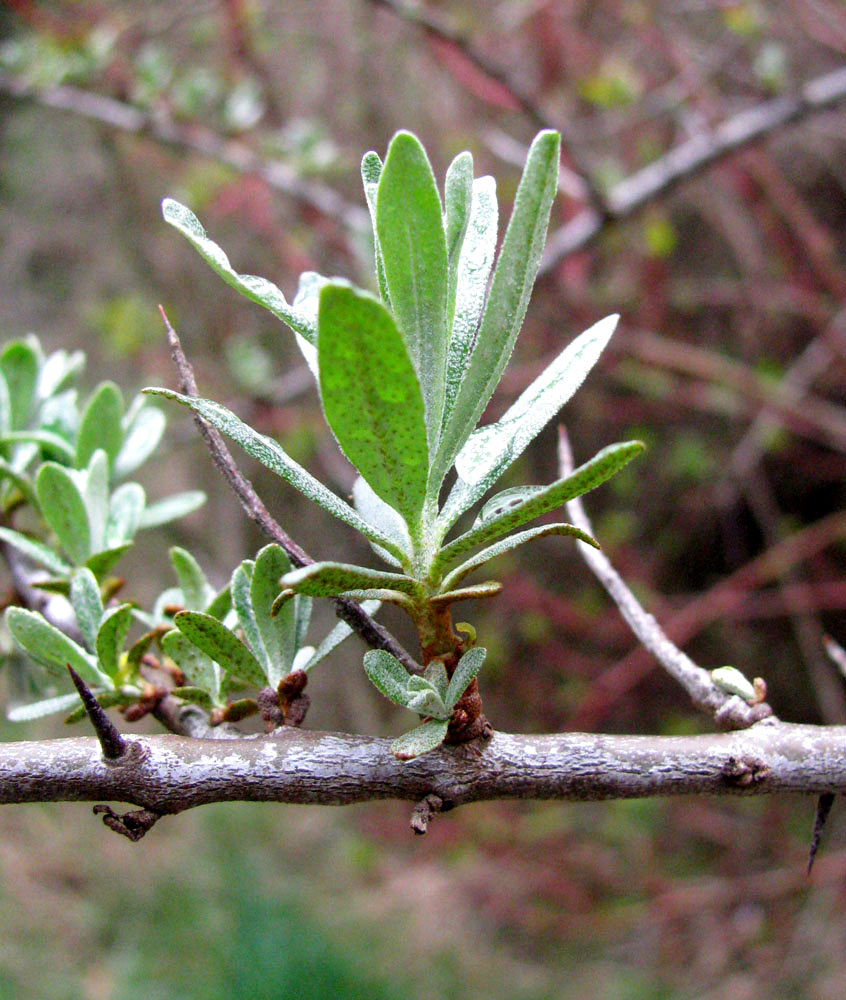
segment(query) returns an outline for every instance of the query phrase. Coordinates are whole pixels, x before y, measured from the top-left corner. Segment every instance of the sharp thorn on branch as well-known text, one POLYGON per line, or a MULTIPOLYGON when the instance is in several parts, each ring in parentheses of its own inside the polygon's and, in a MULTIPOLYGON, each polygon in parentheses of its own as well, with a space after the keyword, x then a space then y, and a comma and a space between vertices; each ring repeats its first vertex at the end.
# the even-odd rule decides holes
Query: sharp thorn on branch
POLYGON ((807 875, 811 873, 820 842, 821 836, 833 804, 835 797, 833 793, 823 793, 818 799, 808 858, 807 875))
POLYGON ((108 761, 114 762, 120 759, 127 753, 128 745, 126 741, 108 717, 106 713, 92 692, 81 678, 68 663, 67 668, 89 718, 93 726, 101 747, 104 758, 108 761))

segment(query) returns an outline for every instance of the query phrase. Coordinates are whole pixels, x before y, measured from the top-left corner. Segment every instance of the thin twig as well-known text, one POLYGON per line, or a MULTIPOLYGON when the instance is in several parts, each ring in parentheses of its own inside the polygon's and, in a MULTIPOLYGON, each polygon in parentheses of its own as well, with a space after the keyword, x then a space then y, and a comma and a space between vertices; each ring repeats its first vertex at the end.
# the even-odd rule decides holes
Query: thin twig
POLYGON ((279 160, 269 161, 244 142, 222 136, 199 124, 182 125, 162 113, 154 114, 117 100, 68 85, 40 88, 9 74, 0 72, 0 91, 17 98, 32 100, 45 106, 75 114, 113 129, 139 135, 147 134, 167 145, 196 152, 218 161, 240 174, 252 174, 259 177, 269 186, 317 210, 326 217, 335 219, 355 234, 370 231, 369 214, 362 208, 345 200, 331 188, 317 181, 302 178, 294 168, 279 160))
MULTIPOLYGON (((315 562, 284 530, 268 511, 248 479, 241 473, 220 433, 195 413, 194 420, 212 456, 214 463, 236 495, 244 511, 258 526, 267 537, 281 546, 298 568, 315 562)), ((421 668, 410 655, 384 627, 374 621, 355 601, 336 597, 333 601, 337 615, 351 627, 370 647, 388 650, 411 672, 418 673, 421 668)), ((160 310, 177 372, 181 391, 186 395, 197 397, 197 386, 192 367, 184 353, 178 336, 160 305, 160 310)))
MULTIPOLYGON (((485 76, 500 86, 512 99, 533 124, 540 128, 560 130, 560 125, 546 115, 528 93, 500 67, 475 48, 469 40, 424 9, 394 0, 368 0, 371 4, 388 10, 401 19, 422 29, 425 33, 456 50, 485 76)), ((576 153, 568 146, 562 151, 576 169, 567 171, 569 192, 590 206, 590 211, 603 219, 606 212, 605 200, 600 190, 593 182, 591 175, 576 153)), ((526 162, 524 156, 519 164, 526 162)))
POLYGON ((673 188, 677 183, 692 176, 727 155, 813 113, 821 111, 846 98, 846 67, 824 75, 806 83, 798 96, 776 98, 759 104, 726 120, 712 130, 704 131, 677 146, 655 161, 612 187, 605 198, 606 210, 603 214, 591 208, 585 209, 550 236, 538 274, 548 273, 563 259, 592 242, 607 225, 625 218, 673 188))
MULTIPOLYGON (((729 697, 716 686, 708 672, 694 663, 690 658, 671 642, 653 616, 645 611, 603 552, 583 543, 577 542, 578 548, 589 567, 617 605, 622 615, 645 648, 649 650, 669 674, 684 687, 697 707, 716 718, 721 726, 728 728, 744 728, 772 714, 771 709, 764 703, 750 706, 736 696, 729 697)), ((559 464, 561 477, 569 475, 574 467, 572 452, 566 432, 563 427, 559 427, 559 464)), ((592 535, 592 527, 579 497, 567 503, 568 515, 574 525, 587 533, 592 535)))

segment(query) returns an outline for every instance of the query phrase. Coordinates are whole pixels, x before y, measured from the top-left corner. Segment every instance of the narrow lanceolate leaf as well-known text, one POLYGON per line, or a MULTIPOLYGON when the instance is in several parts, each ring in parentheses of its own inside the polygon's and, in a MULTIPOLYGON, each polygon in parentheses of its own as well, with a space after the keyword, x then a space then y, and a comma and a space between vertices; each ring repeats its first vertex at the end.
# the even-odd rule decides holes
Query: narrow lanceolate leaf
POLYGON ((455 279, 456 284, 446 364, 445 404, 442 426, 448 426, 455 401, 465 370, 482 314, 489 276, 496 252, 498 213, 495 180, 490 175, 473 180, 471 210, 457 265, 455 279))
POLYGON ((132 540, 141 524, 146 499, 143 488, 139 483, 129 482, 118 487, 112 494, 104 534, 104 544, 107 548, 116 546, 132 540))
POLYGON ((291 568, 290 560, 282 548, 276 544, 266 545, 257 555, 252 574, 250 588, 250 602, 260 641, 269 685, 275 687, 290 670, 296 649, 296 601, 287 602, 276 615, 271 616, 271 608, 280 588, 280 580, 291 568))
POLYGON ((571 343, 522 394, 498 422, 474 431, 455 459, 456 470, 463 481, 477 489, 473 501, 485 493, 574 394, 598 359, 613 333, 619 317, 613 314, 595 324, 571 343))
POLYGON ((331 283, 322 289, 318 322, 318 350, 321 395, 326 418, 345 454, 380 498, 398 511, 410 525, 416 524, 425 499, 428 468, 428 457, 423 399, 406 347, 390 313, 376 298, 342 283, 331 283))
POLYGON ((369 211, 373 233, 376 272, 380 295, 384 304, 390 308, 390 298, 385 277, 384 264, 378 238, 376 213, 378 186, 383 167, 381 159, 375 151, 369 151, 364 156, 361 163, 361 174, 364 191, 369 211))
POLYGON ((210 657, 199 649, 181 632, 175 629, 166 634, 161 641, 162 650, 179 668, 191 684, 208 692, 212 699, 216 704, 221 702, 224 673, 220 666, 210 657))
MULTIPOLYGON (((353 485, 352 496, 355 508, 366 521, 392 539, 400 549, 410 554, 412 548, 409 533, 404 520, 396 510, 378 497, 363 477, 358 476, 353 485)), ((402 564, 396 558, 379 546, 373 545, 374 549, 381 558, 399 568, 402 564)))
POLYGON ((446 704, 447 693, 449 682, 445 667, 442 661, 435 659, 430 662, 424 671, 423 678, 434 687, 442 701, 446 704))
POLYGON ((206 577, 204 572, 193 555, 185 549, 175 546, 169 550, 169 557, 177 577, 183 600, 186 609, 196 611, 205 609, 214 592, 206 577))
MULTIPOLYGON (((261 660, 264 656, 264 652, 259 631, 256 622, 250 595, 250 587, 253 569, 255 564, 253 560, 244 560, 233 572, 230 586, 232 605, 236 613, 239 625, 250 647, 261 660)), ((268 666, 265 660, 264 665, 268 666)))
POLYGON ((100 669, 114 680, 117 676, 120 668, 120 660, 125 639, 133 620, 133 610, 131 604, 123 604, 116 608, 109 609, 105 614, 97 632, 94 646, 100 669))
POLYGON ((486 649, 479 647, 473 647, 462 656, 458 663, 448 686, 445 701, 447 709, 451 711, 479 672, 486 656, 486 649))
POLYGON ((185 236, 210 267, 227 283, 246 297, 266 308, 309 342, 315 343, 316 329, 305 317, 290 306, 279 288, 267 279, 251 275, 239 274, 233 269, 225 252, 208 237, 196 216, 186 207, 171 199, 165 199, 162 203, 163 218, 185 236))
POLYGON ((442 586, 445 591, 453 590, 466 576, 492 559, 534 539, 551 535, 570 535, 596 548, 600 547, 593 538, 571 524, 557 523, 558 524, 545 525, 514 534, 480 551, 447 575, 443 581, 442 586))
POLYGON ((194 490, 172 495, 161 500, 145 506, 141 513, 137 527, 141 529, 157 527, 183 517, 198 509, 205 504, 207 498, 205 492, 194 490))
POLYGON ((11 529, 0 527, 0 540, 12 546, 32 561, 44 567, 57 576, 67 576, 71 571, 72 567, 58 556, 51 548, 39 541, 11 529))
POLYGON ((100 579, 113 568, 120 559, 132 546, 132 542, 127 542, 110 548, 104 549, 90 556, 85 562, 85 566, 91 570, 98 579, 100 579))
POLYGON ((468 226, 472 204, 473 174, 473 160, 470 152, 462 152, 452 161, 446 173, 444 198, 445 216, 444 223, 446 242, 448 269, 447 314, 447 331, 451 328, 455 302, 458 266, 463 243, 468 226))
POLYGON ((571 474, 529 495, 522 501, 502 509, 496 507, 497 497, 488 503, 500 511, 480 522, 467 532, 445 546, 441 551, 437 560, 438 566, 444 566, 476 546, 492 541, 535 518, 559 507, 568 501, 593 489, 612 476, 645 448, 639 440, 608 446, 571 474))
POLYGON ((249 454, 289 483, 329 513, 343 521, 399 558, 403 555, 392 541, 361 518, 353 509, 289 457, 282 447, 272 439, 259 433, 238 419, 233 413, 214 401, 186 396, 164 389, 151 388, 143 391, 163 396, 186 406, 237 443, 249 454))
POLYGON ((13 637, 33 658, 58 676, 66 677, 68 663, 90 687, 111 687, 110 681, 97 667, 92 656, 62 632, 47 622, 40 614, 18 607, 10 607, 6 612, 6 624, 13 637))
MULTIPOLYGON (((333 628, 316 648, 301 668, 307 672, 328 656, 332 652, 348 637, 352 634, 352 628, 345 622, 341 621, 333 628)), ((362 605, 363 610, 372 617, 380 607, 380 601, 364 601, 362 605)))
POLYGON ((109 510, 109 471, 107 455, 103 449, 96 449, 90 458, 86 470, 77 473, 82 486, 82 494, 87 512, 90 531, 90 552, 95 553, 106 548, 105 533, 109 510))
POLYGON ((75 450, 63 437, 56 433, 45 430, 22 430, 18 431, 11 431, 0 436, 0 445, 14 445, 26 442, 36 445, 46 453, 55 456, 57 460, 71 464, 74 458, 75 450))
POLYGON ((480 417, 500 379, 511 353, 528 305, 546 235, 552 201, 557 188, 560 138, 557 132, 543 131, 536 137, 530 149, 496 267, 479 329, 448 425, 444 429, 434 468, 439 475, 444 475, 480 417))
POLYGON ((414 135, 401 131, 391 141, 379 182, 377 198, 377 235, 383 259, 391 307, 419 380, 425 404, 429 445, 436 446, 443 411, 444 381, 447 340, 446 312, 447 298, 447 253, 440 200, 434 176, 422 145, 414 135))
POLYGON ((70 601, 78 624, 84 640, 88 649, 94 651, 97 634, 103 614, 103 606, 98 583, 90 569, 83 567, 75 570, 71 578, 70 589, 70 601))
POLYGON ((25 427, 31 414, 39 366, 38 356, 31 345, 23 341, 11 341, 0 354, 0 373, 8 389, 9 411, 9 428, 18 429, 25 427))
POLYGON ((424 723, 392 742, 391 750, 395 757, 401 760, 410 760, 436 748, 443 743, 447 733, 449 722, 445 721, 431 720, 424 723))
POLYGON ((79 694, 74 693, 62 695, 28 704, 17 706, 7 711, 6 716, 9 721, 18 722, 31 721, 49 715, 67 711, 79 705, 79 694))
POLYGON ((207 614, 191 611, 185 611, 175 614, 174 623, 179 630, 188 640, 231 673, 249 683, 262 688, 266 683, 265 673, 253 654, 241 640, 218 620, 207 614))
POLYGON ((364 669, 369 679, 380 692, 391 701, 403 707, 407 707, 409 674, 396 658, 386 651, 382 650, 369 650, 364 657, 364 669))
POLYGON ((142 405, 131 406, 123 421, 123 441, 119 452, 113 463, 112 470, 114 479, 122 479, 145 462, 157 448, 165 428, 166 420, 162 411, 144 400, 142 405))
POLYGON ((378 589, 388 589, 415 597, 422 597, 424 592, 422 586, 415 580, 404 575, 384 572, 348 564, 329 562, 313 563, 291 572, 282 577, 281 588, 294 590, 298 593, 313 597, 329 597, 352 591, 378 589))
POLYGON ((75 467, 84 469, 97 448, 101 448, 106 452, 110 469, 114 468, 115 462, 123 442, 122 420, 124 413, 124 401, 119 389, 113 382, 103 382, 89 401, 82 416, 76 443, 75 467))
POLYGON ((63 467, 51 462, 45 462, 41 467, 36 478, 36 493, 43 516, 56 535, 61 546, 76 566, 83 564, 91 551, 91 535, 86 505, 77 483, 77 478, 63 467))

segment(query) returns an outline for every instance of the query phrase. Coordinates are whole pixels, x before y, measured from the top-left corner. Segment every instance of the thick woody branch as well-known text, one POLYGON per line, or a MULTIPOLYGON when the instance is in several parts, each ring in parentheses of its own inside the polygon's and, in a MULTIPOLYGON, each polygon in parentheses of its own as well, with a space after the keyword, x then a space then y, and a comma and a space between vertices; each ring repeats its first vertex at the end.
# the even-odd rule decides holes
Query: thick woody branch
POLYGON ((0 744, 0 804, 42 801, 125 801, 157 814, 171 814, 211 802, 243 800, 340 805, 379 799, 421 800, 436 795, 444 810, 470 802, 499 799, 591 800, 655 796, 734 793, 846 794, 846 728, 793 725, 767 720, 743 731, 687 737, 618 736, 572 733, 533 736, 497 733, 483 744, 443 747, 407 763, 392 756, 388 740, 334 733, 312 732, 286 727, 271 735, 223 741, 163 735, 127 739, 131 750, 119 762, 106 762, 95 738, 80 738, 0 744))

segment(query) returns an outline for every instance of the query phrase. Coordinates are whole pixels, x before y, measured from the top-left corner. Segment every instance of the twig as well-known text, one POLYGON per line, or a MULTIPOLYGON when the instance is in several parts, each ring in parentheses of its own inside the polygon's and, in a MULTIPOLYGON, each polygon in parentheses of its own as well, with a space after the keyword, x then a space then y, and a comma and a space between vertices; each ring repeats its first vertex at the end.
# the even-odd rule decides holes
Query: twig
MULTIPOLYGON (((537 127, 544 129, 560 129, 560 125, 547 116, 528 93, 501 68, 476 49, 469 40, 420 7, 412 7, 399 0, 368 0, 371 4, 388 10, 401 19, 421 28, 425 33, 456 50, 483 74, 502 88, 537 127)), ((591 206, 589 210, 599 218, 604 218, 607 210, 602 192, 593 182, 590 173, 569 146, 562 151, 576 169, 566 171, 567 180, 566 191, 591 206)), ((523 155, 520 160, 521 165, 526 161, 523 155)))
POLYGON ((17 98, 32 100, 45 106, 72 113, 114 129, 138 135, 148 134, 158 141, 182 149, 188 149, 221 162, 238 173, 256 175, 272 188, 316 209, 328 218, 335 219, 355 234, 370 231, 369 214, 362 208, 345 200, 332 189, 317 181, 301 178, 294 168, 281 161, 269 161, 242 141, 224 137, 196 123, 185 126, 160 113, 148 113, 141 109, 117 100, 67 85, 38 88, 9 74, 0 72, 0 91, 17 98))
MULTIPOLYGON (((728 728, 744 728, 772 714, 770 707, 764 703, 750 706, 736 696, 729 697, 715 685, 708 672, 694 663, 691 659, 672 643, 654 618, 644 610, 603 552, 583 543, 576 544, 589 567, 617 605, 632 630, 643 645, 676 681, 684 687, 697 707, 716 718, 721 726, 728 728)), ((574 468, 572 452, 564 427, 559 427, 559 464, 561 477, 570 474, 574 468)), ((581 500, 577 498, 568 502, 567 510, 572 523, 589 534, 593 532, 581 500)))
POLYGON ((585 209, 550 236, 538 273, 547 273, 566 257, 587 245, 610 223, 624 219, 660 195, 665 194, 681 181, 691 177, 718 160, 739 149, 811 114, 825 109, 846 98, 846 68, 833 71, 806 83, 798 96, 776 98, 759 104, 726 120, 712 130, 704 131, 677 146, 655 161, 611 188, 605 199, 606 210, 603 214, 593 209, 585 209))
MULTIPOLYGON (((247 516, 256 523, 266 536, 281 546, 298 568, 315 562, 301 547, 294 542, 268 511, 250 482, 239 470, 220 433, 197 414, 194 419, 219 471, 233 490, 247 516)), ((336 598, 334 602, 336 614, 364 639, 371 647, 384 649, 391 653, 411 672, 419 673, 421 668, 410 655, 383 626, 376 622, 356 603, 348 599, 336 598)), ((197 388, 192 366, 183 352, 179 338, 160 305, 160 310, 177 372, 181 391, 187 395, 197 397, 197 388)))

